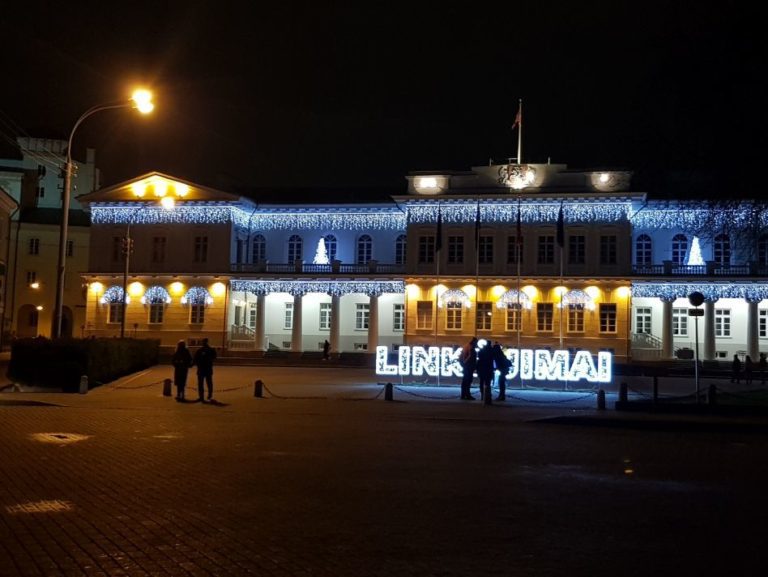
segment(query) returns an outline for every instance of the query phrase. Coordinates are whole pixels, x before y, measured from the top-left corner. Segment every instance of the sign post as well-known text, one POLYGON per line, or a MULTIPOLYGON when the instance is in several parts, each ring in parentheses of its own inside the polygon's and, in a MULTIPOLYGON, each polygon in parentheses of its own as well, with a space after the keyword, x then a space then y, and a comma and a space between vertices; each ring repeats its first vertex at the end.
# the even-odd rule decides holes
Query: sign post
POLYGON ((695 355, 694 359, 695 365, 695 377, 696 403, 698 404, 700 400, 699 371, 699 342, 698 319, 700 316, 704 316, 704 311, 698 308, 704 301, 704 295, 699 292, 694 292, 689 295, 689 303, 696 308, 688 310, 688 315, 694 317, 695 323, 695 355))

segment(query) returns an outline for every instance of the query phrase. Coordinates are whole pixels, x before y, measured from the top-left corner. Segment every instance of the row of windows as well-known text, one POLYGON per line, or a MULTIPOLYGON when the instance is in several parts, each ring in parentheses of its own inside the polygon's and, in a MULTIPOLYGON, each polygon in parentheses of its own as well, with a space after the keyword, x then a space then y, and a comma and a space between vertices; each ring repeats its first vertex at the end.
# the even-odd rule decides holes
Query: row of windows
MULTIPOLYGON (((250 242, 251 253, 247 255, 248 241, 238 239, 236 247, 236 262, 241 263, 249 261, 253 263, 266 260, 266 238, 260 234, 256 234, 250 242)), ((363 234, 356 241, 355 263, 360 264, 367 264, 373 257, 373 238, 367 234, 363 234)), ((304 259, 304 242, 301 236, 292 234, 287 243, 287 262, 291 263, 304 259)), ((329 234, 322 238, 325 252, 328 262, 336 260, 337 256, 338 241, 335 235, 329 234)), ((395 241, 395 264, 401 265, 405 264, 406 250, 406 235, 399 235, 395 241)), ((319 250, 314 247, 310 247, 311 250, 319 250)))
MULTIPOLYGON (((554 303, 536 303, 536 332, 554 332, 554 303)), ((617 319, 617 308, 615 303, 601 303, 599 309, 600 332, 607 334, 616 333, 617 319)), ((583 333, 585 330, 583 305, 569 305, 564 319, 566 323, 566 330, 571 333, 583 333)), ((462 330, 464 317, 461 303, 447 303, 445 311, 445 326, 447 330, 462 330)), ((491 331, 492 310, 493 303, 487 302, 479 302, 476 307, 475 314, 475 329, 479 331, 491 331)), ((417 306, 417 330, 433 329, 433 301, 418 301, 417 306)), ((506 309, 505 330, 511 332, 522 331, 522 309, 511 305, 506 309)))
MULTIPOLYGON (((357 303, 355 310, 355 330, 367 330, 369 326, 370 308, 368 303, 357 303)), ((250 328, 255 328, 257 308, 251 305, 246 314, 240 306, 235 308, 235 325, 245 324, 250 328)), ((329 331, 331 327, 331 303, 320 303, 318 325, 319 331, 329 331)), ((393 331, 405 331, 405 309, 404 304, 393 304, 392 317, 393 331)), ((293 327, 293 302, 284 303, 283 328, 290 331, 293 327)))
MULTIPOLYGON (((731 309, 715 309, 714 325, 715 337, 732 337, 732 326, 731 309)), ((672 313, 672 332, 674 337, 689 337, 689 317, 687 308, 673 308, 672 313)), ((652 334, 652 307, 636 307, 635 312, 635 319, 634 332, 638 334, 652 334)), ((760 338, 768 338, 768 309, 760 309, 758 313, 758 333, 760 338)))
MULTIPOLYGON (((587 246, 587 237, 583 235, 569 235, 568 240, 566 257, 569 264, 580 265, 586 264, 587 246)), ((618 251, 618 237, 614 235, 601 235, 599 242, 599 261, 601 265, 617 265, 618 251)), ((537 241, 537 264, 554 264, 556 239, 555 235, 539 235, 537 241)), ((447 236, 447 263, 452 264, 463 264, 465 256, 465 236, 447 236)), ((434 263, 436 244, 434 236, 419 236, 418 260, 420 264, 434 263)), ((480 264, 493 264, 495 236, 480 236, 478 240, 478 253, 477 257, 480 264)), ((506 261, 509 264, 521 263, 523 259, 523 237, 509 236, 507 240, 506 261)))
MULTIPOLYGON (((152 237, 151 242, 151 262, 156 263, 162 263, 166 261, 167 253, 167 237, 152 237)), ((204 263, 208 261, 208 236, 195 236, 193 243, 193 262, 200 263, 204 263)), ((123 261, 127 248, 125 237, 116 237, 112 237, 112 262, 123 261)), ((129 250, 133 250, 133 242, 129 250)))
MULTIPOLYGON (((148 323, 153 324, 162 324, 164 321, 164 314, 166 306, 165 302, 148 303, 148 323)), ((107 323, 122 323, 123 315, 123 306, 121 302, 108 303, 107 314, 107 323)), ((203 324, 205 321, 205 304, 191 304, 189 307, 189 324, 203 324)))
MULTIPOLYGON (((28 241, 28 254, 34 256, 40 255, 40 250, 41 244, 39 238, 30 238, 28 241)), ((73 256, 74 246, 74 241, 68 239, 66 247, 66 256, 69 257, 73 256)))
MULTIPOLYGON (((714 262, 722 266, 730 265, 732 255, 730 237, 724 233, 714 237, 712 255, 714 262)), ((653 243, 651 237, 646 234, 640 234, 635 241, 635 264, 643 266, 653 265, 653 243)), ((671 261, 677 265, 685 265, 689 247, 688 238, 682 234, 677 234, 672 238, 671 247, 671 261)), ((761 264, 768 264, 768 235, 763 235, 758 242, 758 259, 761 264)))

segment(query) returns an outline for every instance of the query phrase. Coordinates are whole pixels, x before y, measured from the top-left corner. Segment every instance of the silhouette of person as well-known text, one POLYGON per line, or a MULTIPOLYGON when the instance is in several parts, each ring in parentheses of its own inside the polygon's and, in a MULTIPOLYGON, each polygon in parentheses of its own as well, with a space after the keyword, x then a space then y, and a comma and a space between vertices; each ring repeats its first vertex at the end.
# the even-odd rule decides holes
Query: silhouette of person
POLYGON ((753 378, 753 363, 750 356, 748 354, 745 359, 744 367, 744 371, 745 381, 747 385, 751 385, 753 378))
POLYGON ((480 395, 482 400, 486 393, 490 395, 490 386, 493 380, 494 364, 493 349, 489 342, 480 348, 477 357, 477 371, 479 379, 480 395), (486 392, 486 387, 488 388, 486 392))
POLYGON ((215 349, 209 346, 207 337, 202 340, 202 346, 195 352, 193 360, 197 368, 199 401, 205 402, 204 395, 204 383, 207 384, 208 395, 206 399, 211 400, 213 395, 213 365, 217 356, 215 349))
POLYGON ((176 401, 183 401, 185 398, 185 389, 187 380, 188 370, 192 366, 193 362, 192 356, 184 340, 180 340, 174 353, 171 360, 174 370, 174 384, 177 390, 176 401))
POLYGON ((327 338, 324 342, 323 347, 323 360, 328 360, 329 358, 330 344, 327 338))
POLYGON ((499 387, 499 393, 496 399, 498 401, 504 401, 506 398, 506 377, 509 371, 511 364, 509 360, 506 356, 499 342, 497 340, 493 346, 493 359, 495 368, 499 371, 499 379, 498 383, 499 387))
POLYGON ((731 383, 740 383, 741 373, 741 363, 738 357, 738 355, 734 354, 732 364, 732 374, 731 383))
POLYGON ((759 371, 761 380, 761 384, 765 385, 766 381, 766 372, 768 369, 768 359, 766 359, 766 353, 760 353, 760 357, 758 363, 759 371))
POLYGON ((461 384, 461 400, 475 400, 470 391, 473 378, 473 374, 477 364, 477 357, 475 348, 477 344, 477 338, 473 337, 463 348, 460 358, 460 363, 462 367, 463 374, 461 384))

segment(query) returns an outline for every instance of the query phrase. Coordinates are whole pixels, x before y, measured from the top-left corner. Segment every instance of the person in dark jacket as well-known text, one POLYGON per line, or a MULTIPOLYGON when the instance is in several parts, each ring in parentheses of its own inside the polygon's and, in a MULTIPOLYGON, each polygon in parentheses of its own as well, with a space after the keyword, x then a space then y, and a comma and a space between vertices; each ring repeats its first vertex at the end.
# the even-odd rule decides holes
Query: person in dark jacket
POLYGON ((208 395, 207 399, 212 401, 213 391, 213 365, 217 355, 215 349, 209 346, 207 337, 202 340, 202 346, 196 351, 193 359, 194 363, 197 367, 199 401, 205 402, 204 393, 204 381, 207 386, 208 395))
POLYGON ((476 348, 477 342, 477 338, 473 338, 463 347, 459 361, 462 367, 463 374, 461 384, 461 400, 475 400, 470 391, 473 378, 473 374, 477 364, 476 348))
POLYGON ((494 367, 493 349, 489 342, 487 343, 479 349, 477 357, 477 371, 479 379, 480 395, 483 400, 487 391, 490 395, 490 387, 493 381, 494 367))
POLYGON ((178 341, 177 347, 172 357, 171 361, 174 368, 174 384, 177 390, 176 397, 177 402, 185 400, 185 389, 187 380, 188 370, 193 364, 192 356, 186 345, 185 340, 178 341))
POLYGON ((739 384, 741 376, 741 362, 738 355, 734 354, 732 364, 732 374, 731 383, 739 384))
POLYGON ((504 401, 506 398, 506 377, 509 371, 511 364, 509 360, 506 356, 498 340, 493 346, 493 358, 495 369, 499 371, 499 379, 498 383, 499 389, 499 393, 496 399, 498 401, 504 401))

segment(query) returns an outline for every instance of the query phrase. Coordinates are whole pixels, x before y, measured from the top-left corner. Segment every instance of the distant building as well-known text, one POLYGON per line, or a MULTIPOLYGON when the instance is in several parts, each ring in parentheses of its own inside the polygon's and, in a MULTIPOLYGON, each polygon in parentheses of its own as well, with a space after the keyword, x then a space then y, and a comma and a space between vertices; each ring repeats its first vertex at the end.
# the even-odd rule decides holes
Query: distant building
POLYGON ((85 335, 153 337, 169 347, 183 337, 193 344, 205 337, 227 350, 318 352, 327 338, 333 352, 373 352, 377 345, 459 345, 476 335, 513 347, 611 351, 618 360, 684 357, 695 345, 695 317, 688 316, 688 294, 697 289, 705 295, 705 316, 697 321, 703 359, 727 358, 738 353, 755 357, 768 338, 768 306, 764 307, 768 261, 768 217, 750 202, 735 202, 715 208, 703 202, 654 202, 631 188, 631 172, 569 170, 564 164, 503 165, 478 166, 463 172, 416 172, 408 175, 406 193, 375 202, 339 202, 331 193, 309 202, 292 202, 290 193, 250 200, 155 172, 81 197, 91 214, 91 258, 84 279, 89 286, 85 335), (175 208, 167 210, 158 205, 163 196, 176 198, 175 208), (126 232, 133 242, 128 271, 125 263, 126 232))
MULTIPOLYGON (((52 335, 59 249, 59 239, 66 142, 62 140, 20 137, 17 141, 19 148, 17 157, 0 159, 0 186, 19 204, 19 210, 14 213, 8 237, 7 277, 8 281, 3 292, 6 305, 3 315, 3 345, 7 344, 9 336, 26 337, 52 335)), ((66 336, 81 336, 85 318, 85 293, 81 284, 82 273, 87 269, 89 242, 89 219, 75 196, 87 192, 99 187, 99 172, 95 165, 95 152, 88 148, 85 162, 76 162, 77 169, 74 176, 70 211, 63 311, 62 334, 66 336)))

